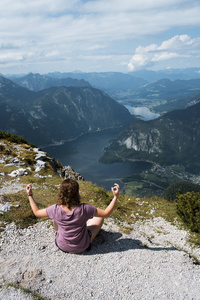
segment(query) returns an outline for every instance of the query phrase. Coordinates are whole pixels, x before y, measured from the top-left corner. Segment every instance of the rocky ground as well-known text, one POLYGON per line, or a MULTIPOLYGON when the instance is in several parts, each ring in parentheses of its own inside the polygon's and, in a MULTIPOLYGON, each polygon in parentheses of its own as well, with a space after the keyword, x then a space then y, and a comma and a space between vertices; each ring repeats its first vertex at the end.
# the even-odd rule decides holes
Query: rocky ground
MULTIPOLYGON (((51 221, 41 222, 26 229, 17 229, 14 224, 10 224, 1 232, 0 247, 0 263, 1 267, 0 274, 0 299, 10 300, 37 299, 50 299, 54 300, 75 299, 81 300, 92 299, 108 300, 112 299, 130 299, 139 300, 143 299, 168 300, 200 300, 200 265, 195 263, 192 255, 200 260, 200 249, 191 247, 187 239, 188 235, 186 231, 180 229, 161 218, 156 218, 149 221, 133 223, 133 230, 128 234, 122 234, 118 228, 111 219, 106 220, 102 230, 95 240, 91 250, 82 254, 66 254, 59 250, 54 243, 55 235, 51 221), (24 295, 21 290, 14 287, 7 287, 7 283, 17 283, 33 293, 24 295), (41 294, 41 298, 34 298, 37 293, 41 294)), ((24 187, 17 184, 16 179, 15 190, 17 191, 24 187)), ((1 188, 0 193, 5 193, 9 186, 1 188)))

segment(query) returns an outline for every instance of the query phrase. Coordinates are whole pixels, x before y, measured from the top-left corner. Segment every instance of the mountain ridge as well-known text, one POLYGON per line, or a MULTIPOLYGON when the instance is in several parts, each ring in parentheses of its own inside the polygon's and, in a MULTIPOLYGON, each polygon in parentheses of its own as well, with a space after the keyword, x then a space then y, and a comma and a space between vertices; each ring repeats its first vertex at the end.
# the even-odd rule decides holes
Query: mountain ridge
POLYGON ((2 83, 0 87, 0 130, 17 134, 40 145, 56 143, 68 139, 74 138, 83 133, 100 130, 108 128, 113 128, 123 126, 129 123, 133 118, 125 107, 119 104, 109 96, 100 90, 89 87, 54 87, 36 92, 30 91, 26 88, 20 87, 8 79, 0 79, 2 83), (9 92, 11 86, 11 94, 9 92))
POLYGON ((185 80, 200 78, 200 68, 198 67, 192 67, 194 68, 190 68, 174 69, 173 68, 160 70, 154 71, 156 70, 151 70, 145 69, 131 72, 128 74, 132 74, 134 76, 142 78, 150 82, 152 81, 159 80, 163 78, 169 79, 173 81, 178 79, 185 80))
POLYGON ((141 78, 135 77, 131 75, 126 73, 114 72, 105 72, 73 73, 69 73, 71 72, 65 73, 56 72, 52 73, 49 73, 45 75, 55 78, 64 78, 69 77, 79 79, 83 79, 87 81, 94 87, 102 90, 112 96, 113 95, 122 90, 135 90, 147 83, 148 81, 145 80, 141 78))
POLYGON ((151 106, 155 112, 159 112, 160 113, 172 111, 172 110, 185 108, 189 103, 192 96, 200 92, 200 78, 187 80, 182 80, 178 79, 174 81, 172 81, 169 79, 164 78, 159 80, 148 83, 140 88, 132 94, 133 100, 127 101, 130 105, 134 106, 134 102, 140 102, 142 106, 151 106), (142 105, 143 102, 146 105, 142 105))
POLYGON ((10 79, 17 84, 22 87, 28 88, 29 90, 36 91, 36 92, 45 89, 47 89, 53 86, 55 87, 59 87, 64 86, 68 87, 72 86, 77 87, 91 87, 91 85, 83 79, 69 78, 60 78, 62 79, 47 77, 49 76, 40 75, 39 73, 33 74, 34 73, 29 73, 29 74, 19 78, 11 77, 10 79))

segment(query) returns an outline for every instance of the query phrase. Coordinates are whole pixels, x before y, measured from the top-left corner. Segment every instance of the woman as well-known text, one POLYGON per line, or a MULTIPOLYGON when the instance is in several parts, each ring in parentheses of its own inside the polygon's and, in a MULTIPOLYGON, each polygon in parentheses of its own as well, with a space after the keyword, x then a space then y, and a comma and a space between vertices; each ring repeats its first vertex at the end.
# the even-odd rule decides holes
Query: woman
POLYGON ((36 217, 48 217, 54 220, 54 227, 57 233, 56 236, 56 244, 61 251, 72 253, 80 253, 86 250, 89 250, 92 242, 100 230, 103 224, 105 218, 109 217, 113 212, 120 190, 119 185, 115 183, 111 189, 114 197, 105 210, 100 209, 88 204, 80 202, 79 187, 78 182, 72 179, 65 179, 60 186, 60 191, 58 199, 58 203, 44 209, 39 209, 33 198, 32 184, 27 185, 26 189, 32 210, 36 217))

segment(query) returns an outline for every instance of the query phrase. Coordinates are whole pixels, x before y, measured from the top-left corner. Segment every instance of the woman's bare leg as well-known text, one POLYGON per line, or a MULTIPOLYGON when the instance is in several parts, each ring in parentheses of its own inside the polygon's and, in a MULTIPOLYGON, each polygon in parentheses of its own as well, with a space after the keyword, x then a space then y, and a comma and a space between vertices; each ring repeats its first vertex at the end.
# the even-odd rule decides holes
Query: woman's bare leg
POLYGON ((89 229, 92 235, 91 240, 92 243, 94 239, 100 230, 104 222, 104 218, 100 217, 93 217, 93 218, 88 220, 87 223, 87 224, 88 231, 89 229))
POLYGON ((58 231, 58 227, 57 223, 53 220, 53 226, 55 231, 57 232, 58 231))

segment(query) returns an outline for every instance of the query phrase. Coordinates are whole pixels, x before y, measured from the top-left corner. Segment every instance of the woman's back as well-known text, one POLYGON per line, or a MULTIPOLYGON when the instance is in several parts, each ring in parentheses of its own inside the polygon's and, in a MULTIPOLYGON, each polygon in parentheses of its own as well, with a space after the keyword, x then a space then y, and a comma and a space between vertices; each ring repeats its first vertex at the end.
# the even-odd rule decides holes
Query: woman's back
POLYGON ((56 239, 56 243, 59 248, 65 252, 80 253, 89 248, 102 226, 105 218, 109 217, 113 212, 120 190, 119 185, 115 183, 111 189, 114 197, 108 206, 103 210, 85 203, 81 204, 80 199, 78 182, 72 179, 65 179, 61 184, 57 203, 49 207, 43 209, 39 209, 33 197, 32 184, 27 185, 26 189, 32 210, 36 217, 48 217, 54 220, 54 227, 57 232, 56 239))
POLYGON ((90 236, 89 236, 86 222, 90 219, 93 218, 96 211, 95 207, 85 203, 82 203, 75 207, 70 213, 66 213, 60 206, 56 204, 51 206, 46 209, 48 217, 54 220, 58 226, 58 229, 56 239, 57 244, 60 249, 66 252, 79 253, 85 250, 89 247, 90 243, 90 236))

